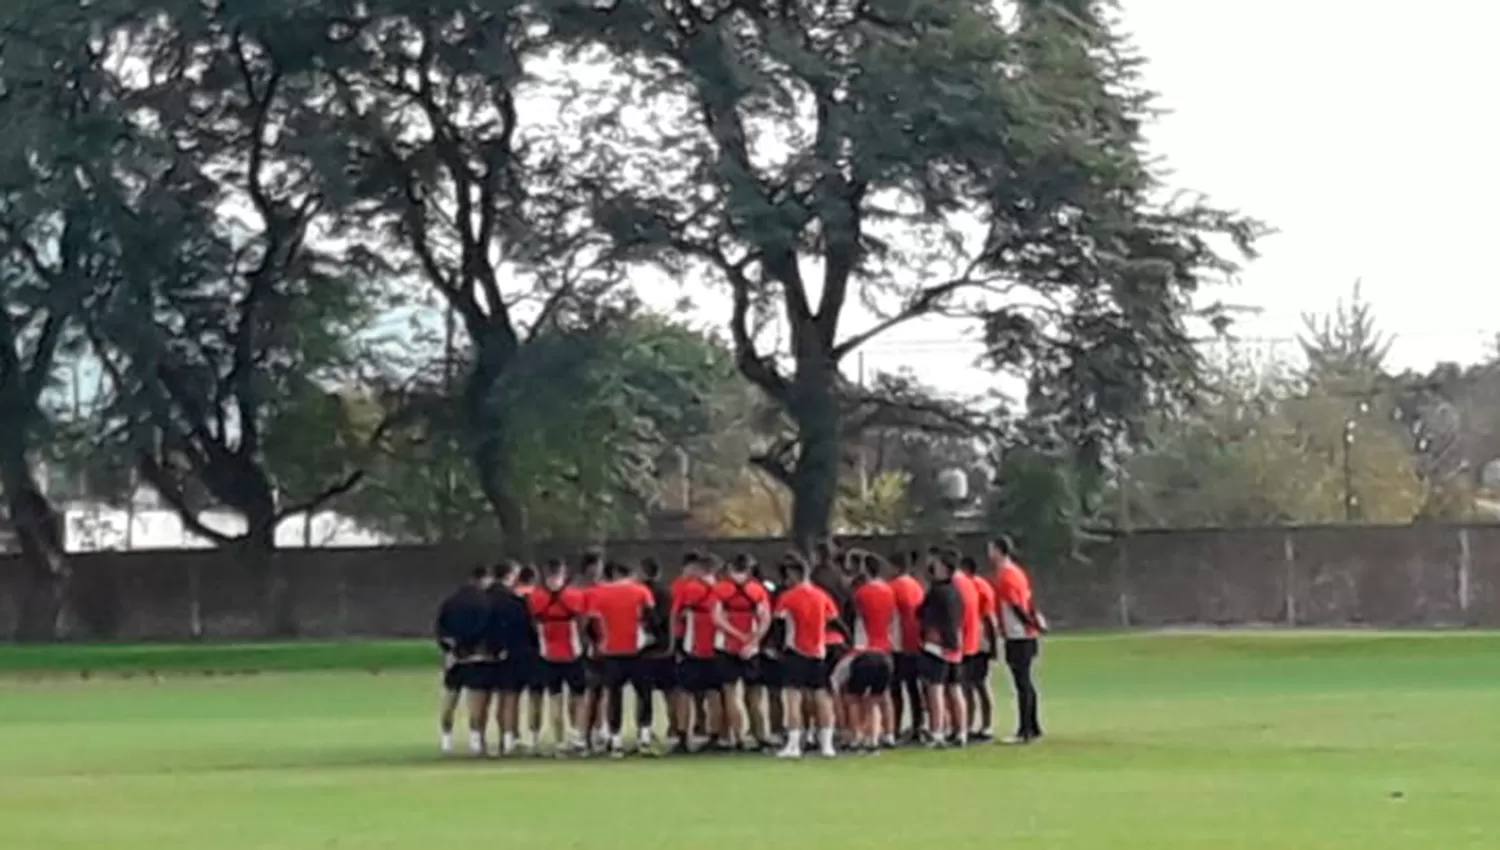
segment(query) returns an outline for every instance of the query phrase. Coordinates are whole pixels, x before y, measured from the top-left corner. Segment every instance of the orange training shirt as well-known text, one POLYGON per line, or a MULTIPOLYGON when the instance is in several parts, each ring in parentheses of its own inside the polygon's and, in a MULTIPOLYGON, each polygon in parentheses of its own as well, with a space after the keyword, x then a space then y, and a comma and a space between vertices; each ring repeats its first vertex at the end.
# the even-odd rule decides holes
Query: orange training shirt
POLYGON ((646 628, 646 613, 654 607, 654 597, 649 588, 638 582, 627 579, 607 582, 594 587, 589 600, 589 612, 599 621, 601 636, 600 654, 607 656, 629 656, 637 654, 646 647, 649 638, 646 628))
POLYGON ((839 616, 837 605, 829 594, 809 581, 804 581, 782 592, 776 602, 776 615, 786 623, 786 644, 789 649, 807 658, 822 659, 826 657, 828 642, 828 623, 839 616))

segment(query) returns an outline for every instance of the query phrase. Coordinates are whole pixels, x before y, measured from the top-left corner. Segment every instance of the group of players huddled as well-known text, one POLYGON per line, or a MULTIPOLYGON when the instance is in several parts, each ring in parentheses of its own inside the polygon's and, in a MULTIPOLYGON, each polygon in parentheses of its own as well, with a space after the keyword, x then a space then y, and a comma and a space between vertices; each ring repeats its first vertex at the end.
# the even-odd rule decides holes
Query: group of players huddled
POLYGON ((871 753, 900 745, 957 746, 994 739, 990 661, 1003 658, 1012 676, 1019 724, 1005 743, 1028 744, 1042 738, 1032 668, 1046 623, 1033 602, 1029 577, 1014 560, 1009 539, 990 540, 984 566, 950 546, 886 557, 863 551, 842 552, 831 542, 816 546, 811 563, 797 551, 784 555, 771 577, 747 554, 725 563, 710 553, 693 552, 684 557, 680 574, 668 584, 657 561, 647 558, 635 569, 589 550, 574 570, 558 559, 538 570, 512 562, 474 570, 474 578, 442 603, 435 627, 444 656, 444 699, 440 721, 443 752, 452 752, 454 719, 461 697, 467 697, 470 753, 492 755, 488 734, 492 717, 500 733, 499 756, 537 754, 547 719, 555 755, 628 754, 622 728, 626 688, 634 693, 636 734, 629 751, 654 755, 655 702, 659 693, 669 710, 666 752, 763 751, 798 759, 807 748, 829 758, 841 751, 871 753))

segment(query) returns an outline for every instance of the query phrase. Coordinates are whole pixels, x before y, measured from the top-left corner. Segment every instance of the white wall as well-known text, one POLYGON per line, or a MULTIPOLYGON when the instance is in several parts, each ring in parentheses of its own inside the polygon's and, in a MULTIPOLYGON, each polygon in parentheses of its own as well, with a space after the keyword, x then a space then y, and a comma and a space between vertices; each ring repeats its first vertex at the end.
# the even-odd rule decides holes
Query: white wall
MULTIPOLYGON (((89 503, 75 503, 64 507, 65 538, 68 552, 214 548, 213 543, 188 531, 175 511, 139 507, 131 513, 121 508, 89 503)), ((281 548, 322 547, 369 547, 385 545, 395 541, 356 525, 351 519, 330 511, 312 514, 310 526, 306 514, 293 515, 283 520, 276 529, 276 544, 281 548)), ((244 518, 234 512, 214 510, 200 514, 199 519, 205 526, 227 534, 241 534, 245 528, 244 518)))

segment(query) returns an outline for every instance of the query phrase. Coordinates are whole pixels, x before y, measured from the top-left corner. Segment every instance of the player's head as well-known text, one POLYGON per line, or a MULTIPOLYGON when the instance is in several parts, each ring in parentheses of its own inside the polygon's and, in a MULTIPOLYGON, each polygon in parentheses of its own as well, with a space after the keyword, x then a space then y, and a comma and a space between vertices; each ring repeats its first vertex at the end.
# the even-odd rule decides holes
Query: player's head
POLYGON ((728 572, 734 579, 742 581, 750 578, 757 567, 757 563, 753 556, 746 552, 742 552, 737 554, 728 566, 728 572))
POLYGON ((865 578, 870 579, 879 579, 884 569, 884 565, 883 561, 879 556, 872 552, 865 552, 862 559, 861 566, 865 578))
POLYGON ((566 562, 560 558, 552 558, 546 563, 544 571, 545 580, 548 584, 556 586, 565 583, 568 579, 568 568, 566 562))
POLYGON ((1015 550, 1014 544, 1009 536, 1002 534, 988 540, 987 553, 990 560, 996 563, 1004 563, 1013 557, 1015 550))
POLYGON ((582 578, 586 581, 598 581, 604 573, 605 560, 603 551, 596 547, 591 547, 584 552, 580 560, 580 571, 582 578))
POLYGON ((956 562, 952 557, 949 551, 941 547, 933 546, 928 549, 927 565, 930 576, 936 581, 946 581, 951 577, 956 567, 956 562))
POLYGON ((533 585, 537 580, 537 569, 529 564, 521 566, 517 574, 517 581, 518 585, 533 585))
POLYGON ((647 556, 640 561, 640 573, 643 579, 647 581, 655 581, 659 579, 661 575, 661 566, 659 561, 655 557, 647 556))
POLYGON ((832 566, 837 554, 836 548, 832 542, 828 540, 817 542, 813 549, 813 561, 816 566, 821 567, 825 567, 832 566))
POLYGON ((975 576, 978 571, 978 565, 976 559, 968 555, 963 555, 959 561, 959 569, 966 574, 970 576, 975 576))
POLYGON ((495 567, 496 581, 501 584, 507 587, 514 587, 520 570, 519 564, 513 560, 505 560, 495 567))
POLYGON ((495 580, 495 569, 489 565, 480 565, 475 567, 471 570, 470 577, 471 583, 475 586, 481 588, 487 588, 493 584, 495 580))
POLYGON ((716 553, 708 552, 702 563, 702 571, 705 576, 711 578, 718 576, 724 571, 724 561, 716 553))
POLYGON ((625 578, 630 575, 630 569, 622 563, 612 560, 607 560, 603 572, 604 578, 608 581, 617 581, 625 578))
POLYGON ((780 563, 780 576, 783 584, 788 585, 796 584, 807 580, 810 572, 809 566, 806 559, 798 552, 788 552, 783 557, 780 563))
POLYGON ((913 568, 913 562, 910 553, 905 551, 899 551, 892 554, 889 559, 893 572, 898 575, 906 575, 910 574, 913 568))
POLYGON ((690 576, 701 575, 704 570, 706 558, 703 552, 696 550, 691 550, 684 554, 682 561, 682 574, 690 576))

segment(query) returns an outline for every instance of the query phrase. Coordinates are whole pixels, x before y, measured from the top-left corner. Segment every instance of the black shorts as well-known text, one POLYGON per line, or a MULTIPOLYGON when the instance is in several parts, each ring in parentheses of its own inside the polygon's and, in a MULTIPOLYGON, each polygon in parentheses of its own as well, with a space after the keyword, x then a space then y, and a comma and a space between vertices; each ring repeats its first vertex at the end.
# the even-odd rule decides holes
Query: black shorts
POLYGON ((982 685, 988 681, 991 663, 991 656, 985 652, 969 656, 964 659, 962 671, 964 682, 971 685, 982 685))
POLYGON ((825 658, 826 668, 830 677, 834 668, 849 654, 849 648, 847 644, 827 644, 825 652, 825 658))
POLYGON ((829 688, 830 669, 827 665, 827 659, 817 659, 801 655, 795 652, 787 652, 780 660, 783 677, 783 685, 784 689, 803 690, 825 690, 829 688))
POLYGON ((758 685, 771 690, 781 690, 785 685, 785 671, 782 658, 762 655, 757 660, 758 685))
POLYGON ((928 685, 955 685, 961 683, 961 664, 957 662, 950 662, 942 658, 924 652, 918 659, 920 679, 928 685))
POLYGON ((487 678, 489 672, 488 667, 491 662, 479 661, 461 661, 455 663, 446 669, 443 675, 443 686, 448 691, 471 690, 489 690, 487 678))
POLYGON ((491 692, 511 694, 523 691, 532 674, 531 666, 527 658, 510 658, 501 660, 483 662, 481 673, 484 689, 491 692))
POLYGON ((1039 654, 1040 642, 1034 638, 1025 639, 1007 639, 1004 643, 1004 655, 1007 665, 1012 668, 1028 666, 1033 663, 1039 654))
POLYGON ((555 695, 561 693, 565 685, 571 693, 577 694, 585 690, 586 682, 584 664, 582 660, 567 662, 561 662, 542 660, 537 667, 537 675, 533 678, 532 685, 535 689, 555 695))
POLYGON ((595 656, 590 656, 583 659, 584 687, 590 690, 599 689, 603 684, 604 664, 602 658, 595 656))
POLYGON ((638 658, 638 672, 637 687, 665 693, 677 689, 676 660, 669 654, 647 654, 638 658))
POLYGON ((636 655, 628 656, 603 656, 597 659, 599 686, 610 689, 618 688, 641 681, 642 675, 642 659, 636 655))
POLYGON ((748 658, 728 653, 720 653, 718 659, 719 679, 722 686, 741 683, 748 685, 754 685, 759 683, 758 665, 758 658, 754 657, 748 658))
POLYGON ((722 685, 721 674, 717 658, 704 658, 689 656, 678 661, 676 672, 678 688, 695 695, 708 693, 718 690, 722 685))
POLYGON ((857 696, 882 696, 889 692, 894 676, 894 665, 890 656, 880 652, 864 652, 851 661, 844 687, 846 693, 857 696))
POLYGON ((902 684, 921 681, 921 655, 914 653, 896 653, 893 658, 895 682, 902 684))

